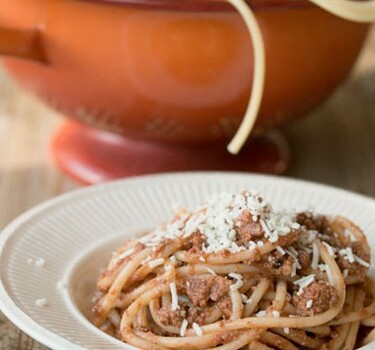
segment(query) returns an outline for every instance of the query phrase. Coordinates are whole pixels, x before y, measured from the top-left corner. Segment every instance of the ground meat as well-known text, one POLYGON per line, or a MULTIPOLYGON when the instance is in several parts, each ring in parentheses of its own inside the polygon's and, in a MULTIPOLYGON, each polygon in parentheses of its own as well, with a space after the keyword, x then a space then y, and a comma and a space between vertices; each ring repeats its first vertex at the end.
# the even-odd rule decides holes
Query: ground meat
POLYGON ((166 325, 171 325, 176 327, 180 327, 185 318, 190 326, 194 323, 201 325, 206 324, 206 319, 210 312, 216 310, 214 309, 219 309, 222 313, 224 319, 230 319, 232 307, 230 298, 227 296, 223 296, 212 308, 203 308, 182 302, 179 303, 179 310, 171 310, 171 303, 163 307, 158 311, 158 315, 162 323, 166 325))
POLYGON ((179 306, 181 307, 177 310, 171 310, 171 304, 161 308, 158 312, 159 317, 161 322, 166 325, 171 325, 176 327, 180 327, 185 318, 190 326, 194 323, 196 323, 200 325, 204 325, 207 315, 207 308, 206 311, 202 308, 189 305, 180 302, 179 306))
POLYGON ((297 215, 296 219, 299 224, 306 227, 306 229, 311 230, 317 231, 321 233, 329 233, 326 231, 330 231, 329 227, 329 223, 326 217, 322 215, 315 215, 311 213, 305 212, 304 212, 297 215))
POLYGON ((230 298, 227 296, 223 298, 217 303, 217 307, 222 311, 223 318, 225 319, 229 319, 231 315, 232 311, 232 304, 230 298))
POLYGON ((311 263, 311 261, 309 253, 302 249, 298 249, 298 261, 301 266, 302 269, 305 269, 310 267, 311 263))
MULTIPOLYGON (((348 270, 348 274, 353 276, 354 274, 358 279, 358 281, 364 281, 368 271, 368 268, 356 262, 350 263, 344 256, 339 253, 337 256, 336 260, 339 266, 342 271, 346 269, 348 270)), ((370 254, 364 251, 361 246, 360 242, 354 242, 351 246, 353 253, 360 258, 368 262, 370 261, 370 254)))
POLYGON ((302 316, 312 316, 326 311, 330 308, 336 304, 338 299, 336 290, 326 282, 322 281, 317 282, 315 281, 309 285, 304 288, 302 293, 299 297, 298 295, 293 296, 292 301, 293 305, 296 307, 296 311, 297 315, 302 316), (314 301, 309 309, 306 305, 309 300, 314 301))
POLYGON ((185 307, 186 313, 186 321, 187 319, 189 325, 192 325, 194 322, 200 325, 201 325, 205 324, 206 314, 207 313, 203 312, 201 308, 195 307, 190 305, 185 307))
MULTIPOLYGON (((336 217, 330 224, 334 239, 334 246, 337 246, 339 250, 349 248, 351 248, 353 253, 354 254, 363 260, 369 263, 370 261, 370 250, 366 238, 360 228, 347 219, 340 217, 336 217)), ((341 270, 348 270, 349 276, 355 276, 356 283, 364 281, 368 268, 356 262, 350 263, 339 251, 337 254, 336 260, 341 270)))
POLYGON ((291 245, 300 237, 301 231, 299 230, 292 230, 290 233, 284 236, 282 236, 280 235, 276 243, 274 244, 278 245, 282 247, 286 247, 291 245))
POLYGON ((166 325, 171 325, 177 327, 181 327, 182 322, 186 317, 186 311, 183 307, 177 310, 173 310, 172 311, 171 306, 170 304, 160 308, 161 309, 157 312, 161 322, 166 325))
POLYGON ((258 239, 264 235, 264 232, 259 222, 253 220, 253 217, 249 210, 244 210, 235 221, 234 223, 237 234, 237 239, 236 243, 239 245, 247 245, 248 242, 253 240, 258 239))
POLYGON ((282 255, 279 251, 276 250, 264 256, 260 263, 262 267, 264 267, 266 271, 270 272, 271 274, 276 275, 290 276, 292 270, 293 260, 290 256, 286 254, 282 255))
POLYGON ((204 238, 200 232, 196 232, 191 235, 190 235, 188 240, 184 243, 183 249, 187 251, 188 254, 201 254, 202 252, 202 245, 206 242, 206 238, 204 238))
POLYGON ((209 301, 216 301, 220 300, 223 296, 227 294, 229 289, 230 281, 222 277, 218 276, 198 275, 188 277, 185 281, 181 281, 177 283, 177 289, 179 293, 187 295, 189 299, 190 299, 194 306, 202 307, 207 305, 209 301))

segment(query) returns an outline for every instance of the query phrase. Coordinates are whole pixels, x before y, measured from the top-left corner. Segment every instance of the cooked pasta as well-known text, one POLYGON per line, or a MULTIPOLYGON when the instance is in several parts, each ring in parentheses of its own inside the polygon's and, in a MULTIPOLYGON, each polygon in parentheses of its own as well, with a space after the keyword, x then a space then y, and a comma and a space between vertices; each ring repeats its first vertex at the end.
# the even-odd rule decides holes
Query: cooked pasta
POLYGON ((223 194, 212 197, 206 204, 193 211, 178 209, 170 222, 140 238, 128 241, 114 253, 107 267, 98 279, 96 300, 94 306, 95 324, 110 335, 141 349, 299 349, 352 349, 375 339, 375 286, 367 274, 370 263, 370 248, 360 228, 345 218, 320 215, 309 212, 294 213, 276 211, 260 195, 245 191, 237 194, 223 194))
MULTIPOLYGON (((264 87, 264 82, 266 71, 264 45, 261 32, 255 16, 245 0, 226 0, 237 10, 243 19, 249 31, 252 41, 254 56, 254 69, 252 86, 252 90, 247 108, 241 124, 235 135, 229 144, 227 148, 230 153, 236 154, 239 152, 249 136, 254 126, 259 110, 262 99, 264 87)), ((356 22, 375 22, 375 0, 366 0, 362 1, 352 0, 307 0, 314 4, 339 17, 356 22)))

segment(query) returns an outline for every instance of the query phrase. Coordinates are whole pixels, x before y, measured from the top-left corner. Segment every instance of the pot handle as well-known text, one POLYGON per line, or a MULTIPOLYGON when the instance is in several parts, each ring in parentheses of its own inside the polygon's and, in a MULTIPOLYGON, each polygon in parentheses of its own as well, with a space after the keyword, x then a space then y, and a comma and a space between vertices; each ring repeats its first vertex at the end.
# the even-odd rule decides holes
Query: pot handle
POLYGON ((43 42, 41 32, 38 30, 20 30, 16 29, 0 28, 0 55, 22 58, 35 61, 44 64, 48 63, 44 45, 43 42))

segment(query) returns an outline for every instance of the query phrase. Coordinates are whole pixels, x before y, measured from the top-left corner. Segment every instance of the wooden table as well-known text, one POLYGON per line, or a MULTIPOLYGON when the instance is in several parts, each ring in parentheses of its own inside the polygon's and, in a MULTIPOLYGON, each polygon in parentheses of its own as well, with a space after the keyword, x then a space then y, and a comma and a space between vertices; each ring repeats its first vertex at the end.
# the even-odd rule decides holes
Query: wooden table
MULTIPOLYGON (((307 118, 285 129, 292 150, 292 163, 287 173, 288 176, 317 181, 349 189, 375 197, 375 27, 368 40, 367 45, 349 81, 341 88, 326 103, 307 118)), ((79 186, 56 170, 51 162, 48 145, 52 133, 61 122, 61 118, 30 96, 21 90, 8 78, 4 72, 0 70, 0 229, 18 214, 42 201, 79 186)), ((38 350, 46 348, 31 339, 0 315, 0 350, 38 350)))

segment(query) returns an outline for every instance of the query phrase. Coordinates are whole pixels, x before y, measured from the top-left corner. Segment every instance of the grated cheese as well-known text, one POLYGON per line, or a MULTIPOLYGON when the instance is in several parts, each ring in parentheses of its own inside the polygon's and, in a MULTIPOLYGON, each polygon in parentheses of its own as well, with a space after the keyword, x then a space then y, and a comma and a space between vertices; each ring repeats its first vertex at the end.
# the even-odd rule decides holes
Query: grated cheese
POLYGON ((237 280, 242 280, 243 278, 243 276, 239 274, 235 273, 229 273, 228 276, 237 280))
POLYGON ((311 308, 313 304, 313 300, 311 299, 309 300, 307 300, 306 304, 306 308, 309 309, 311 308))
POLYGON ((273 317, 277 318, 281 316, 280 315, 279 311, 273 310, 272 313, 273 317))
POLYGON ((268 314, 266 314, 266 310, 262 310, 258 312, 254 315, 257 317, 264 317, 268 314))
POLYGON ((325 270, 327 275, 328 281, 331 286, 334 286, 334 278, 331 270, 329 266, 330 265, 325 265, 325 270))
POLYGON ((324 264, 319 264, 318 267, 319 270, 323 272, 327 271, 326 270, 326 266, 328 265, 324 264))
POLYGON ((287 334, 289 334, 290 331, 288 327, 285 327, 284 329, 284 333, 287 334))
POLYGON ((39 307, 44 307, 48 305, 48 300, 45 298, 39 298, 41 299, 37 299, 35 302, 35 304, 39 307))
POLYGON ((276 246, 276 249, 281 255, 285 255, 286 253, 284 249, 280 246, 276 246))
POLYGON ((293 282, 294 284, 299 286, 299 290, 297 293, 297 295, 301 295, 303 291, 303 289, 312 283, 315 279, 315 275, 313 274, 311 274, 293 282))
POLYGON ((188 324, 188 322, 185 318, 182 322, 180 329, 180 336, 183 337, 185 336, 188 324))
POLYGON ((165 260, 164 258, 158 258, 160 259, 156 259, 149 262, 148 264, 150 268, 154 268, 163 264, 164 264, 165 260))
POLYGON ((297 269, 301 269, 301 266, 299 262, 297 257, 298 253, 294 248, 292 250, 291 247, 285 249, 286 253, 294 260, 292 266, 291 277, 297 276, 296 275, 297 269))
POLYGON ((296 275, 297 269, 297 265, 295 261, 294 261, 292 265, 291 277, 295 277, 296 275))
POLYGON ((295 257, 297 258, 298 257, 298 253, 296 249, 293 247, 291 246, 288 248, 290 253, 291 254, 295 257))
POLYGON ((134 253, 134 248, 131 248, 127 250, 122 253, 115 258, 112 265, 114 265, 119 261, 129 256, 134 253))
POLYGON ((202 330, 198 324, 194 322, 192 325, 193 328, 197 336, 202 336, 203 334, 202 330))
POLYGON ((265 221, 262 219, 259 220, 259 221, 264 231, 265 235, 265 237, 269 239, 269 241, 274 243, 275 242, 278 240, 278 235, 270 230, 267 225, 265 221))
POLYGON ((246 295, 245 294, 241 294, 241 298, 243 303, 246 304, 248 301, 248 299, 246 295))
MULTIPOLYGON (((252 249, 263 247, 266 239, 271 242, 276 242, 280 236, 286 236, 293 230, 301 227, 295 220, 295 214, 274 211, 271 206, 258 195, 248 192, 237 194, 225 193, 211 197, 206 204, 194 212, 185 215, 183 219, 177 219, 171 223, 142 238, 140 241, 154 250, 159 243, 169 239, 175 239, 181 237, 187 238, 194 233, 198 232, 202 234, 205 239, 201 250, 205 253, 216 253, 225 250, 232 253, 236 253, 246 249, 252 249), (243 245, 237 245, 236 220, 244 211, 248 211, 252 217, 256 219, 261 225, 263 233, 265 239, 261 238, 257 243, 250 241, 243 245)), ((199 259, 203 261, 204 257, 199 259)))
POLYGON ((233 291, 238 289, 242 287, 244 283, 243 282, 242 280, 238 279, 234 284, 230 285, 230 289, 233 291))
POLYGON ((217 275, 214 270, 208 267, 206 267, 206 269, 209 273, 213 275, 217 275))
POLYGON ((332 272, 329 266, 330 265, 324 264, 319 264, 318 267, 320 271, 325 272, 326 272, 328 281, 331 286, 334 286, 334 280, 332 272))
POLYGON ((37 259, 38 260, 31 259, 33 258, 29 258, 28 257, 27 262, 29 265, 33 265, 39 268, 44 267, 45 267, 46 262, 45 259, 41 258, 37 259))
POLYGON ((308 242, 306 243, 312 243, 316 238, 318 234, 318 231, 314 230, 309 230, 308 233, 308 242))
POLYGON ((365 267, 370 267, 370 264, 366 261, 357 256, 358 255, 353 254, 354 256, 355 261, 359 264, 365 267))
POLYGON ((179 264, 178 263, 178 262, 175 256, 171 256, 170 259, 171 262, 175 265, 179 264))
POLYGON ((318 244, 314 242, 312 245, 313 249, 313 254, 312 261, 311 265, 312 269, 316 270, 318 267, 319 260, 320 254, 318 244))
POLYGON ((57 290, 61 290, 65 289, 65 285, 63 281, 61 281, 61 280, 57 282, 56 286, 57 290))
POLYGON ((354 254, 351 247, 346 247, 348 248, 342 249, 339 251, 340 255, 345 256, 343 257, 351 263, 357 262, 359 264, 366 267, 370 267, 370 264, 366 261, 354 254))
POLYGON ((340 255, 345 256, 343 257, 351 263, 354 263, 355 261, 354 255, 351 247, 347 247, 347 248, 342 249, 339 251, 340 255))
POLYGON ((45 267, 46 261, 45 263, 45 259, 41 258, 37 259, 35 262, 35 266, 38 267, 45 267))
POLYGON ((355 235, 348 229, 345 229, 344 231, 344 235, 348 238, 353 242, 357 241, 357 239, 355 235))
POLYGON ((329 243, 323 242, 323 244, 327 249, 330 256, 335 257, 335 253, 333 247, 328 244, 329 243))
POLYGON ((170 284, 170 288, 172 300, 171 307, 172 310, 175 310, 179 309, 178 300, 178 296, 175 282, 171 282, 170 284))

